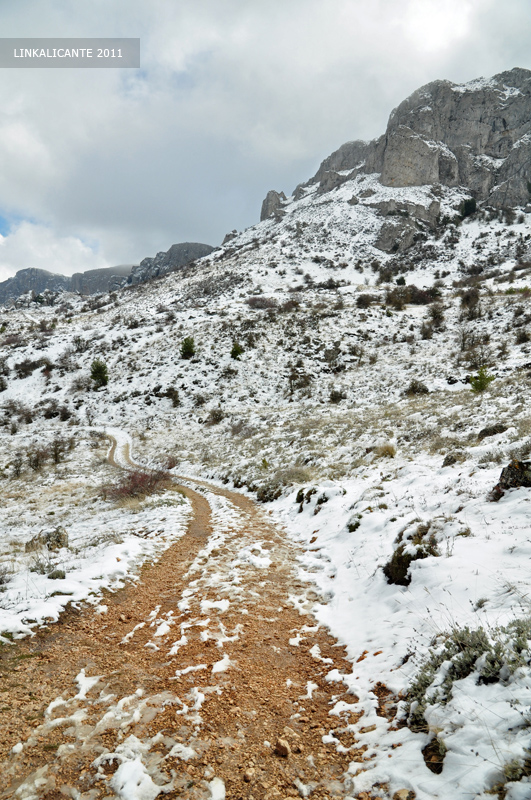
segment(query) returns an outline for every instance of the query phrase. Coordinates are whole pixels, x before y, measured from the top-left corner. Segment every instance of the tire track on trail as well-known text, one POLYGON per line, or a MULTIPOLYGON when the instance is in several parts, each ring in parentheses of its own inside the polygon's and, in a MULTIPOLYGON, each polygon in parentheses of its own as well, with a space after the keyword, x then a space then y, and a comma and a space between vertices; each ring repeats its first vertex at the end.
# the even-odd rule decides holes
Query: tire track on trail
MULTIPOLYGON (((157 796, 187 800, 238 798, 281 800, 294 795, 321 800, 354 796, 353 773, 363 768, 364 750, 355 740, 354 726, 362 714, 356 696, 347 693, 340 677, 353 669, 342 648, 310 615, 317 595, 294 574, 298 549, 249 497, 194 479, 181 477, 166 491, 183 491, 192 509, 186 534, 164 552, 155 564, 144 564, 138 581, 105 596, 106 614, 87 608, 67 611, 56 625, 3 651, 1 666, 6 685, 15 699, 16 713, 0 715, 5 732, 0 751, 3 780, 0 798, 18 797, 22 800, 100 800, 118 797, 127 800, 152 800, 157 796)), ((132 459, 129 444, 112 437, 108 460, 118 468, 141 469, 132 459)))

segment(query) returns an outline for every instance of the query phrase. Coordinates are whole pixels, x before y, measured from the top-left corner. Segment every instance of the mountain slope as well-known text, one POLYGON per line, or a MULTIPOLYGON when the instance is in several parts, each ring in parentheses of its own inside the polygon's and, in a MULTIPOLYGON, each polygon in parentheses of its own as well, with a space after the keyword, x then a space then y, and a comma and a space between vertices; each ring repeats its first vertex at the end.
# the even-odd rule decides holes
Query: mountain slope
MULTIPOLYGON (((1 313, 3 377, 0 459, 4 477, 2 560, 6 566, 0 629, 14 637, 28 632, 67 603, 61 588, 81 599, 90 592, 83 564, 103 563, 114 546, 128 565, 150 551, 126 550, 128 530, 148 528, 162 548, 173 527, 167 495, 149 495, 113 504, 103 432, 128 431, 141 462, 181 475, 199 475, 256 494, 300 547, 299 578, 319 590, 312 612, 347 647, 352 673, 327 677, 347 683, 349 693, 338 701, 363 718, 344 727, 364 751, 349 764, 349 797, 392 796, 406 787, 418 798, 488 798, 493 790, 511 800, 525 797, 529 786, 528 722, 531 638, 529 599, 529 487, 526 483, 492 494, 503 467, 515 460, 527 464, 531 448, 528 395, 531 385, 531 219, 525 205, 501 209, 478 197, 473 211, 471 185, 385 186, 378 171, 355 173, 335 154, 328 163, 342 180, 323 182, 331 168, 286 199, 270 197, 273 214, 189 267, 91 302, 64 297, 51 307, 27 306, 1 313), (75 546, 47 556, 65 578, 32 572, 35 555, 21 547, 57 524, 70 532, 75 546), (89 375, 95 359, 106 362, 110 381, 98 388, 89 375), (492 380, 477 394, 470 382, 483 366, 492 380), (72 441, 55 464, 56 440, 72 441), (87 541, 100 531, 98 561, 87 541), (194 339, 195 353, 181 349, 185 337, 194 339)), ((505 85, 525 95, 527 76, 511 74, 462 88, 436 83, 430 95, 487 93, 487 119, 498 113, 505 85)), ((418 114, 419 97, 396 112, 401 120, 418 114)), ((323 745, 343 746, 334 734, 324 732, 323 745)), ((301 594, 290 596, 291 605, 306 611, 301 594)), ((113 581, 102 568, 100 585, 113 581)), ((525 138, 524 120, 513 128, 525 138)))

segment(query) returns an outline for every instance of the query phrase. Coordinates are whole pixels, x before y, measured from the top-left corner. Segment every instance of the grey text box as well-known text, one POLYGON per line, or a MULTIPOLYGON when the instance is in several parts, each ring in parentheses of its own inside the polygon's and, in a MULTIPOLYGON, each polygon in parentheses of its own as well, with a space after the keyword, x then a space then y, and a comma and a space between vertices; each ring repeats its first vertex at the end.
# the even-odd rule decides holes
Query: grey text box
POLYGON ((0 38, 0 68, 140 68, 140 38, 0 38))

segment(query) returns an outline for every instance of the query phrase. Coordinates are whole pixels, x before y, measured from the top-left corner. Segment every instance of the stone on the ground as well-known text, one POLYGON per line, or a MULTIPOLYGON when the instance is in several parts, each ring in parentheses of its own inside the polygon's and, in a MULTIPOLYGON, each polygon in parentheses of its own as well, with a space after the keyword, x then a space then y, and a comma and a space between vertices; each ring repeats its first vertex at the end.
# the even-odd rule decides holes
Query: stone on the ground
POLYGON ((278 738, 275 745, 275 752, 278 756, 286 758, 291 754, 291 747, 286 739, 278 738))

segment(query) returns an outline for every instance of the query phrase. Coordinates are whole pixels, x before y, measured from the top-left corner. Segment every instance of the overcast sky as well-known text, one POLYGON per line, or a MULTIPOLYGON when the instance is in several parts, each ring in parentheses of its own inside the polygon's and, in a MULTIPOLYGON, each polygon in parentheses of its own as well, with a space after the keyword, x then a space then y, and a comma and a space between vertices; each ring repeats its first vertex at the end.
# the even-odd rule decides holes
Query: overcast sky
POLYGON ((91 268, 138 261, 183 240, 219 244, 227 230, 245 228, 258 221, 262 199, 271 187, 288 193, 314 173, 321 160, 346 140, 375 137, 383 133, 390 111, 416 88, 439 77, 461 82, 519 66, 531 69, 531 2, 525 0, 358 0, 127 0, 0 0, 0 28, 4 37, 141 37, 141 69, 2 69, 0 89, 0 280, 30 265, 67 274, 91 268))

